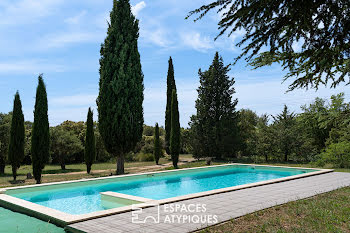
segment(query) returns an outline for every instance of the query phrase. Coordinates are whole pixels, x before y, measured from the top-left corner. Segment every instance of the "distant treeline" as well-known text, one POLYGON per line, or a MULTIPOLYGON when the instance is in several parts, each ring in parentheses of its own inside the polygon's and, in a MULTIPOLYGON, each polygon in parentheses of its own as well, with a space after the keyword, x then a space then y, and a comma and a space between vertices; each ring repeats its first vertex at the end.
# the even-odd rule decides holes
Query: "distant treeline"
MULTIPOLYGON (((308 162, 316 162, 322 166, 328 164, 338 167, 350 167, 350 105, 344 101, 344 94, 340 93, 329 100, 317 98, 310 104, 301 107, 302 112, 298 114, 290 112, 286 105, 281 113, 275 116, 265 114, 259 117, 254 111, 247 109, 241 109, 238 113, 239 136, 236 144, 222 145, 233 148, 234 154, 224 156, 219 159, 248 158, 254 160, 308 162)), ((56 164, 71 163, 84 163, 84 145, 86 127, 85 122, 66 121, 61 124, 50 128, 50 136, 51 140, 50 147, 50 163, 56 164)), ((142 141, 137 144, 134 150, 126 156, 126 160, 131 161, 142 160, 153 160, 153 145, 154 127, 144 125, 142 141)), ((181 154, 192 153, 197 158, 210 157, 219 158, 215 153, 211 155, 197 154, 204 145, 197 142, 192 128, 181 128, 181 154)), ((7 159, 8 140, 12 113, 4 114, 0 112, 0 159, 7 159)), ((105 162, 116 159, 105 150, 96 122, 95 125, 96 149, 96 162, 105 162)), ((31 164, 30 144, 32 122, 25 121, 25 157, 22 164, 31 164)), ((164 140, 165 130, 160 126, 160 144, 165 154, 164 140)))

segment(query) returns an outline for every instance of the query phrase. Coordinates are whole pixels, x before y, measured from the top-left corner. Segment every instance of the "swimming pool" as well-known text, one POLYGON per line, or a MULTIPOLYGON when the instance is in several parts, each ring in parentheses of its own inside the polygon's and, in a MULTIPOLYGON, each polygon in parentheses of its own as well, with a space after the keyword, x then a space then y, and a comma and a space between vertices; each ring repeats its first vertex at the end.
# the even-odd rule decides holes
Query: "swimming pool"
POLYGON ((206 167, 174 170, 133 175, 118 176, 80 181, 43 185, 6 189, 5 194, 13 198, 24 200, 22 203, 33 203, 46 208, 46 212, 51 209, 72 216, 91 216, 97 212, 102 213, 107 210, 112 210, 152 200, 156 200, 161 203, 165 200, 180 199, 184 197, 188 198, 194 196, 207 195, 210 193, 230 190, 244 186, 278 181, 311 175, 321 171, 314 169, 292 168, 265 166, 258 166, 235 164, 206 167), (113 195, 122 195, 121 198, 114 198, 113 195))

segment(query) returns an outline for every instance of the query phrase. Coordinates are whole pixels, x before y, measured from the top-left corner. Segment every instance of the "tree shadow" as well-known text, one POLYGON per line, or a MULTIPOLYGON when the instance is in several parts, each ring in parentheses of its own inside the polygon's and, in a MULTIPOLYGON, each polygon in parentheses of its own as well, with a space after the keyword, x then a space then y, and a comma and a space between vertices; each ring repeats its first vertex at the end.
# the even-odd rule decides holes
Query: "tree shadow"
POLYGON ((45 170, 41 173, 44 174, 59 174, 64 173, 79 172, 83 171, 85 170, 79 169, 64 169, 66 170, 58 169, 53 169, 51 170, 45 170))
POLYGON ((10 182, 8 183, 15 184, 21 184, 25 183, 25 180, 11 180, 7 182, 10 182))
POLYGON ((12 174, 8 173, 4 173, 6 174, 0 174, 0 177, 12 177, 12 174))

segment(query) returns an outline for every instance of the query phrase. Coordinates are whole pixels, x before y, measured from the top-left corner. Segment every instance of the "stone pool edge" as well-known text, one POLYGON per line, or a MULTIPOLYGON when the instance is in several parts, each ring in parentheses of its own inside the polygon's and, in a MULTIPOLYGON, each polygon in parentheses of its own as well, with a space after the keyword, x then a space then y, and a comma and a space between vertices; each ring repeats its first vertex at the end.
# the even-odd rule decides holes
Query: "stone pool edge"
POLYGON ((68 181, 23 186, 0 189, 0 206, 35 217, 45 221, 48 221, 62 227, 75 223, 93 219, 117 214, 131 211, 136 208, 146 208, 169 203, 196 198, 244 189, 270 184, 282 182, 301 178, 333 172, 333 169, 320 169, 296 167, 274 166, 236 163, 210 166, 178 169, 176 171, 206 168, 211 167, 216 167, 232 165, 240 165, 258 167, 264 167, 287 168, 309 170, 318 170, 312 172, 264 181, 218 189, 170 198, 159 200, 150 200, 143 203, 94 212, 80 215, 72 215, 27 201, 5 194, 7 190, 19 189, 61 184, 90 181, 94 180, 115 178, 122 177, 144 175, 153 174, 157 173, 174 172, 174 170, 171 170, 133 174, 96 178, 68 181))

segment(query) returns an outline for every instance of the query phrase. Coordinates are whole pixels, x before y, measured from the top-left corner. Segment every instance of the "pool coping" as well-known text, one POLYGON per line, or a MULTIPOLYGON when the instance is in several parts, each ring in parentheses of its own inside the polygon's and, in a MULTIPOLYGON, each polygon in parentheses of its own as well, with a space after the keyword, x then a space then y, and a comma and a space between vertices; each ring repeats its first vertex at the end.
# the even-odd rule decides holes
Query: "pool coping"
MULTIPOLYGON (((333 172, 333 169, 325 169, 281 166, 259 165, 253 164, 231 163, 230 164, 226 164, 210 166, 187 168, 174 170, 170 170, 141 173, 96 178, 67 181, 41 184, 21 186, 22 187, 13 187, 0 189, 0 206, 7 208, 33 216, 45 221, 49 221, 55 224, 63 227, 70 224, 107 216, 131 211, 137 208, 146 208, 169 203, 196 198, 227 192, 276 183, 322 174, 333 172), (7 190, 30 188, 56 185, 99 180, 133 176, 137 176, 160 173, 172 172, 182 170, 186 170, 201 169, 211 167, 229 166, 230 165, 239 165, 257 167, 264 167, 287 168, 309 170, 318 170, 312 172, 263 181, 213 190, 190 194, 180 196, 176 197, 158 200, 145 199, 143 203, 93 212, 91 213, 76 215, 69 214, 43 206, 18 198, 5 194, 7 190)), ((132 198, 140 200, 138 196, 132 198)), ((115 195, 120 197, 120 192, 115 195)))

